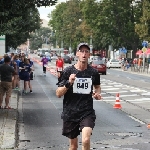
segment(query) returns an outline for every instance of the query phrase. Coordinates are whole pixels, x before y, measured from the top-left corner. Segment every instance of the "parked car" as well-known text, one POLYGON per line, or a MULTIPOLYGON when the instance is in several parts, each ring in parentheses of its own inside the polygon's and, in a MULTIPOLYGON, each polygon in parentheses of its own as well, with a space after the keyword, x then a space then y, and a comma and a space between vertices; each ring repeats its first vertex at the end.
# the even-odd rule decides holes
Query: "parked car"
POLYGON ((107 63, 107 68, 110 68, 108 69, 113 68, 121 68, 121 62, 119 60, 115 59, 110 59, 107 63))
POLYGON ((64 56, 62 57, 64 61, 64 63, 68 63, 71 64, 72 62, 71 58, 68 56, 64 56))
POLYGON ((99 60, 103 59, 99 56, 90 56, 90 58, 88 60, 89 64, 93 63, 91 62, 95 60, 99 60))
POLYGON ((92 67, 98 70, 98 72, 103 74, 106 75, 107 69, 105 61, 101 60, 93 60, 91 64, 92 67))

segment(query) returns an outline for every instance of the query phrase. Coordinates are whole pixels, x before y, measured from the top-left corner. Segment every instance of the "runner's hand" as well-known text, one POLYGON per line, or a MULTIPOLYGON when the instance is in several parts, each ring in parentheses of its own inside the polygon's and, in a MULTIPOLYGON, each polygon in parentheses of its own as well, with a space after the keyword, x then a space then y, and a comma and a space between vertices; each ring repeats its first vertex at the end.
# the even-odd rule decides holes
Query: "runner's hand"
POLYGON ((72 84, 73 84, 76 76, 76 74, 71 74, 69 78, 69 82, 72 84))
POLYGON ((93 99, 94 98, 97 100, 101 100, 102 99, 101 94, 97 93, 93 93, 92 97, 93 95, 93 99))

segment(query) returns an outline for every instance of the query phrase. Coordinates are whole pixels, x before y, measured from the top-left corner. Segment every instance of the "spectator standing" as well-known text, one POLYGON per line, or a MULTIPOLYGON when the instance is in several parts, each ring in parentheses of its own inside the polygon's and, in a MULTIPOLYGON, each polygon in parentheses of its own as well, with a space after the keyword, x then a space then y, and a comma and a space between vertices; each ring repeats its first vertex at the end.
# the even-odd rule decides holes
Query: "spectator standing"
POLYGON ((138 61, 138 69, 140 72, 140 69, 142 65, 142 58, 139 58, 138 61))
POLYGON ((78 146, 78 136, 82 131, 82 150, 90 150, 90 140, 92 133, 92 131, 95 125, 95 120, 96 118, 95 111, 93 108, 93 98, 99 100, 101 99, 100 76, 97 70, 88 65, 88 59, 90 56, 90 48, 87 43, 82 43, 78 45, 76 56, 77 55, 78 56, 78 60, 76 64, 68 67, 64 69, 61 75, 56 92, 57 97, 59 97, 64 96, 63 103, 63 111, 61 116, 63 120, 63 130, 62 134, 67 137, 69 138, 70 145, 69 150, 77 150, 78 146))
POLYGON ((148 58, 148 68, 150 71, 150 58, 148 58))
POLYGON ((25 85, 24 92, 27 93, 28 86, 30 89, 30 93, 32 93, 32 87, 30 83, 30 73, 32 70, 31 71, 31 66, 29 60, 25 58, 25 66, 24 77, 24 81, 25 85))
POLYGON ((16 73, 13 67, 10 66, 11 60, 12 59, 8 56, 7 55, 4 59, 4 65, 3 63, 0 67, 1 80, 0 93, 0 108, 2 108, 3 97, 6 93, 5 102, 5 107, 3 108, 7 109, 11 109, 11 107, 9 105, 9 100, 11 95, 12 89, 12 74, 15 74, 16 73))
POLYGON ((125 70, 126 62, 124 57, 123 56, 121 61, 122 69, 124 72, 125 70))
POLYGON ((13 87, 14 85, 14 89, 19 90, 20 90, 20 86, 19 75, 19 64, 20 62, 19 57, 20 56, 16 55, 14 57, 13 63, 14 61, 13 67, 14 65, 14 68, 17 73, 18 74, 14 75, 14 84, 13 87))
MULTIPOLYGON (((14 61, 15 57, 14 53, 11 53, 10 57, 11 59, 10 67, 11 66, 14 68, 15 72, 18 72, 17 63, 14 61)), ((18 75, 14 74, 12 76, 12 89, 15 89, 16 87, 16 81, 17 83, 16 79, 17 81, 16 76, 18 75)))
POLYGON ((25 57, 23 56, 21 56, 21 60, 19 64, 19 79, 22 80, 23 80, 23 87, 24 85, 23 89, 23 93, 24 93, 25 85, 24 81, 25 69, 25 57))
POLYGON ((43 68, 43 75, 46 76, 46 68, 48 64, 48 58, 47 60, 46 56, 45 54, 41 61, 43 65, 42 64, 43 68))
POLYGON ((138 64, 138 61, 136 57, 135 59, 134 57, 133 62, 134 71, 138 69, 137 62, 138 64))
POLYGON ((30 58, 28 58, 29 62, 31 66, 30 79, 31 80, 33 80, 33 76, 34 66, 33 61, 30 60, 30 58))

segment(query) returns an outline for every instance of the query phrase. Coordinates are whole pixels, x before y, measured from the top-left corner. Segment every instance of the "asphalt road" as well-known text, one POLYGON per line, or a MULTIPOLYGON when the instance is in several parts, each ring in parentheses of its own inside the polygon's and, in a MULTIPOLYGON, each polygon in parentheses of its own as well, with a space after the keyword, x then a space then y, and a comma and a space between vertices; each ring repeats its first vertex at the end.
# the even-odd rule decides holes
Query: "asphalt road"
MULTIPOLYGON (((101 75, 101 82, 103 101, 98 101, 94 100, 94 107, 96 111, 97 118, 96 123, 91 139, 91 149, 104 150, 102 149, 119 150, 149 150, 150 148, 149 129, 148 131, 147 125, 150 120, 149 104, 150 100, 149 87, 149 77, 133 74, 115 69, 109 69, 107 75, 101 75), (113 106, 116 100, 116 95, 118 92, 120 95, 120 102, 123 109, 114 109, 113 106)), ((28 150, 37 150, 41 149, 48 150, 68 150, 68 139, 61 135, 62 121, 60 118, 60 114, 62 111, 62 103, 63 99, 61 97, 60 99, 55 96, 56 85, 57 79, 55 76, 54 70, 55 66, 53 62, 49 64, 50 68, 48 72, 46 77, 42 76, 42 68, 39 63, 35 62, 35 77, 32 82, 33 86, 33 93, 28 93, 25 95, 20 96, 20 102, 22 102, 22 113, 20 113, 19 132, 18 149, 21 150, 25 149, 28 150)), ((81 136, 79 136, 79 149, 81 149, 81 136)))

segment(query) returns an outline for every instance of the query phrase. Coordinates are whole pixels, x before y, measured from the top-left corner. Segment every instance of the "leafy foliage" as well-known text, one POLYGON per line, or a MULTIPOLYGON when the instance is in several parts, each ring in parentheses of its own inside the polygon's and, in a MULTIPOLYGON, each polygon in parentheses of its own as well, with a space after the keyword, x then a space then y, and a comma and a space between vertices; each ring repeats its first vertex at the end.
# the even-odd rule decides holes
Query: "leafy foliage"
POLYGON ((139 35, 140 39, 150 41, 150 1, 146 0, 144 0, 143 3, 142 10, 143 14, 140 18, 140 22, 138 22, 135 26, 135 32, 139 35))
POLYGON ((29 34, 37 29, 39 29, 41 20, 40 21, 39 13, 37 7, 38 6, 50 6, 54 5, 57 1, 58 0, 42 0, 44 1, 38 0, 27 1, 25 0, 11 0, 13 1, 7 0, 1 0, 0 3, 0 30, 0 35, 6 35, 6 40, 7 46, 13 47, 15 48, 19 45, 27 41, 27 37, 28 38, 31 36, 29 34))
POLYGON ((50 44, 50 36, 52 33, 52 32, 50 28, 43 27, 37 30, 33 33, 30 34, 30 48, 31 50, 35 50, 39 48, 42 48, 42 44, 46 43, 49 44, 50 44))
POLYGON ((149 24, 150 22, 150 12, 149 14, 150 4, 149 0, 145 0, 141 1, 133 0, 117 1, 119 0, 102 0, 104 1, 88 0, 81 1, 75 0, 70 0, 65 3, 61 3, 52 13, 50 17, 49 25, 51 25, 56 32, 56 37, 60 44, 60 39, 61 41, 60 34, 62 36, 66 47, 69 46, 69 40, 71 41, 72 47, 76 48, 77 43, 80 41, 84 41, 89 43, 92 34, 92 39, 94 48, 99 49, 107 49, 110 44, 117 49, 123 46, 129 49, 133 49, 136 53, 137 48, 141 48, 141 43, 143 39, 149 40, 150 28, 149 24), (78 20, 82 20, 81 22, 78 20))

